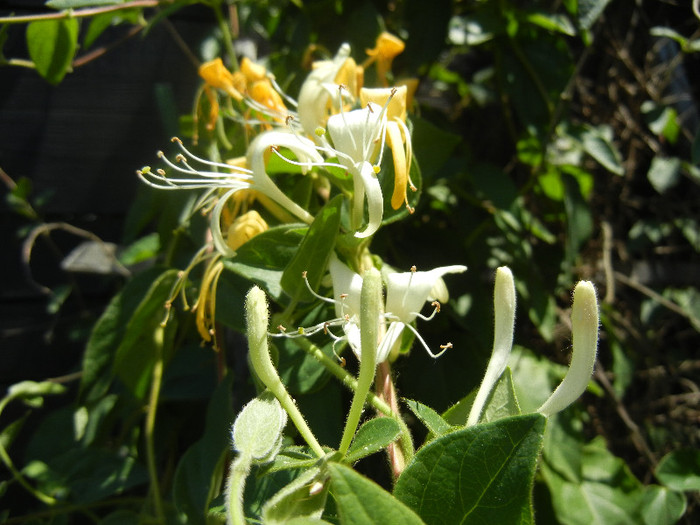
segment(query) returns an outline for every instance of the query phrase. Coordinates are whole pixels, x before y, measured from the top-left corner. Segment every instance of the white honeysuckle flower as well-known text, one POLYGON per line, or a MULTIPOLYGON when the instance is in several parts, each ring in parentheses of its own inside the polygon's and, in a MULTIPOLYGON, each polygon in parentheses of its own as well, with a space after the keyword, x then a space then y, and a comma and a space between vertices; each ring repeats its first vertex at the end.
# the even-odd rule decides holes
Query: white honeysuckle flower
POLYGON ((377 175, 386 133, 386 109, 374 103, 368 103, 365 108, 337 114, 328 118, 328 131, 333 143, 334 152, 338 157, 340 163, 346 167, 353 177, 354 191, 351 221, 353 228, 358 229, 362 224, 364 213, 365 199, 367 200, 368 220, 364 230, 355 232, 355 236, 361 238, 374 234, 380 226, 383 215, 383 195, 377 175), (372 161, 379 152, 379 159, 377 165, 372 165, 372 161))
POLYGON ((338 88, 340 84, 346 84, 354 79, 355 62, 350 56, 351 49, 349 44, 343 43, 333 59, 314 62, 312 71, 305 80, 300 91, 297 107, 300 121, 305 132, 310 136, 314 136, 317 128, 325 126, 329 113, 329 108, 341 106, 341 96, 352 94, 352 87, 350 93, 346 90, 342 93, 338 88))
POLYGON ((301 166, 304 173, 313 166, 324 162, 313 141, 292 133, 277 131, 261 133, 250 145, 246 163, 251 169, 245 168, 231 164, 211 161, 199 157, 187 150, 180 139, 172 138, 182 152, 177 155, 174 162, 167 158, 163 152, 158 152, 158 156, 180 176, 174 177, 168 175, 165 170, 159 169, 154 171, 147 167, 137 171, 138 176, 150 186, 160 189, 203 189, 208 190, 200 200, 200 207, 206 208, 216 200, 211 217, 211 226, 212 240, 216 249, 225 256, 235 256, 235 251, 228 246, 221 224, 221 216, 228 201, 237 191, 251 189, 264 195, 306 223, 312 223, 313 217, 280 190, 267 174, 265 164, 271 148, 283 147, 292 151, 299 160, 295 164, 301 166), (191 165, 190 161, 209 167, 223 171, 212 171, 196 169, 191 165), (218 190, 226 190, 222 196, 217 197, 218 190))
MULTIPOLYGON (((427 344, 411 324, 417 317, 429 321, 439 310, 438 306, 429 318, 419 314, 426 301, 433 301, 432 289, 443 276, 449 273, 463 273, 467 268, 461 265, 438 267, 425 273, 413 270, 403 273, 388 273, 387 278, 387 293, 384 320, 389 323, 385 333, 378 345, 376 362, 379 364, 387 359, 391 351, 400 340, 404 328, 410 329, 432 357, 437 357, 452 345, 447 345, 437 354, 432 353, 427 344)), ((360 329, 359 325, 360 303, 360 293, 362 285, 362 277, 348 268, 348 267, 334 256, 330 260, 330 269, 335 299, 336 313, 339 319, 343 319, 343 329, 349 344, 356 356, 360 359, 360 329)))
POLYGON ((577 400, 586 389, 592 375, 596 359, 598 343, 599 327, 599 316, 597 299, 594 285, 589 281, 579 281, 574 290, 571 318, 572 326, 572 342, 573 350, 569 369, 565 377, 547 401, 537 411, 547 417, 548 417, 564 409, 577 400))

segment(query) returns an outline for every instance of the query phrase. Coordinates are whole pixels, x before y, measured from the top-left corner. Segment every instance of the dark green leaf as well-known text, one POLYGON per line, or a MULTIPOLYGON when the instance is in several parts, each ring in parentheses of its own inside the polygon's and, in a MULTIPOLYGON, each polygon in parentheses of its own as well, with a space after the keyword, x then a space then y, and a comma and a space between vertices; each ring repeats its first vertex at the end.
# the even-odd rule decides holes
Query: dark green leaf
POLYGON ((156 256, 160 247, 160 236, 156 233, 151 233, 137 240, 127 247, 120 253, 119 258, 120 262, 125 265, 131 265, 139 263, 156 256))
POLYGON ((375 483, 364 477, 350 468, 341 464, 329 463, 328 468, 330 475, 330 488, 337 505, 341 525, 419 525, 423 523, 414 512, 375 483))
POLYGON ((568 262, 573 265, 580 249, 585 241, 590 237, 593 232, 593 221, 590 207, 582 197, 579 185, 575 178, 567 174, 562 174, 562 181, 565 189, 564 200, 564 208, 566 212, 567 222, 566 253, 568 262))
POLYGON ((311 490, 314 484, 320 481, 321 469, 315 467, 305 471, 266 502, 262 510, 263 523, 271 525, 286 525, 294 518, 320 519, 325 507, 328 490, 328 484, 323 485, 321 489, 311 494, 311 490))
POLYGON ((606 127, 600 126, 597 128, 589 128, 582 133, 582 144, 585 151, 605 168, 609 171, 617 175, 624 175, 624 170, 622 163, 622 157, 612 141, 612 131, 606 127))
POLYGON ((663 457, 656 469, 655 476, 666 486, 677 491, 700 491, 700 450, 696 449, 685 449, 672 452, 663 457))
POLYGON ((590 29, 597 20, 610 1, 611 0, 579 0, 578 6, 579 8, 579 24, 585 29, 590 29))
POLYGON ((406 404, 411 410, 421 421, 433 435, 438 436, 445 434, 453 430, 452 426, 438 413, 431 408, 417 401, 411 400, 406 400, 406 404))
POLYGON ((211 501, 216 495, 224 469, 224 460, 227 456, 227 450, 231 443, 230 425, 233 419, 233 410, 231 404, 231 388, 234 374, 230 374, 219 385, 208 405, 205 425, 202 437, 186 451, 178 463, 173 482, 173 498, 178 511, 185 515, 189 524, 205 524, 207 511, 211 501))
POLYGON ((105 394, 113 376, 107 372, 111 367, 116 351, 125 335, 130 318, 144 298, 154 281, 162 274, 162 269, 155 268, 135 276, 129 281, 121 292, 114 297, 96 324, 89 339, 83 359, 81 389, 81 398, 83 402, 93 401, 100 398, 105 394))
POLYGON ((394 419, 387 417, 378 417, 367 422, 360 427, 355 436, 348 450, 345 460, 351 464, 365 457, 380 451, 396 440, 400 433, 400 428, 398 423, 394 419))
POLYGON ((535 470, 542 443, 545 420, 539 413, 508 418, 450 433, 436 439, 420 450, 398 480, 394 492, 396 497, 418 513, 427 524, 461 523, 533 523, 531 496, 535 470))
POLYGON ((310 288, 316 290, 326 269, 330 255, 333 251, 340 222, 340 214, 343 197, 338 195, 324 206, 318 213, 297 251, 285 269, 280 282, 283 289, 294 301, 311 301, 313 297, 307 288, 302 276, 305 271, 310 288))
POLYGON ((51 84, 58 84, 63 78, 67 72, 71 70, 71 65, 77 46, 79 23, 76 18, 63 18, 65 19, 34 21, 27 25, 26 37, 29 54, 36 67, 38 73, 51 84))
POLYGON ((224 266, 227 271, 233 272, 257 284, 275 300, 280 300, 283 296, 282 287, 280 283, 284 270, 293 258, 306 232, 306 227, 292 224, 272 228, 256 236, 239 248, 236 257, 224 261, 224 266))

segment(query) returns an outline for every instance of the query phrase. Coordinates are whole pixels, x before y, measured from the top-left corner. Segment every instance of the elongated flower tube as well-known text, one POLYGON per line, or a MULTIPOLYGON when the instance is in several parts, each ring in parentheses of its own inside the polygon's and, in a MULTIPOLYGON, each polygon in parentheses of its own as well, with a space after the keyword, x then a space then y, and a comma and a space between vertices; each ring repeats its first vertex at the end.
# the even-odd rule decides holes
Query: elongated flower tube
POLYGON ((472 426, 478 423, 485 404, 494 386, 506 368, 512 348, 515 319, 516 299, 515 284, 511 270, 505 266, 497 269, 495 282, 494 297, 495 324, 494 331, 494 342, 491 357, 486 370, 484 378, 473 403, 467 422, 467 426, 472 426))
POLYGON ((588 281, 580 281, 574 289, 572 312, 571 316, 572 328, 573 351, 569 370, 560 384, 547 401, 537 411, 547 417, 548 417, 564 409, 578 399, 585 390, 592 375, 596 358, 599 332, 599 319, 598 306, 595 289, 592 283, 588 281))
MULTIPOLYGON (((460 273, 466 271, 466 266, 454 265, 434 269, 426 272, 413 271, 402 273, 390 273, 387 277, 387 294, 383 319, 389 322, 386 332, 378 346, 376 362, 378 364, 386 360, 394 346, 399 342, 404 328, 408 327, 432 357, 437 357, 452 345, 446 345, 441 352, 434 354, 411 323, 419 317, 429 321, 439 310, 438 306, 430 317, 421 316, 420 312, 425 302, 435 300, 433 289, 441 280, 442 276, 451 273, 460 273)), ((360 329, 360 292, 362 284, 362 277, 351 270, 334 256, 329 263, 333 285, 337 317, 346 319, 343 328, 350 346, 357 358, 361 360, 360 329)))

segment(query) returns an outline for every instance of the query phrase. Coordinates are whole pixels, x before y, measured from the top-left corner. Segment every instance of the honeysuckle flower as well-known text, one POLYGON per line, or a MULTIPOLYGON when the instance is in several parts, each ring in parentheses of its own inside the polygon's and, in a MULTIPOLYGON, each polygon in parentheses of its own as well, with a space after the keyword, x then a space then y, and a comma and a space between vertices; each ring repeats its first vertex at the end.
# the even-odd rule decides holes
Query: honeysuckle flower
POLYGON ((394 58, 404 51, 405 45, 403 41, 397 37, 387 32, 382 32, 377 39, 374 48, 365 50, 369 58, 363 63, 363 67, 368 67, 371 63, 376 62, 377 72, 377 76, 384 86, 388 86, 387 73, 391 70, 391 66, 394 58))
POLYGON ((409 211, 413 212, 413 208, 408 204, 407 187, 411 187, 412 192, 417 190, 409 176, 412 158, 412 145, 410 133, 405 123, 406 119, 406 109, 408 88, 404 85, 394 88, 362 88, 360 92, 360 101, 363 106, 369 103, 374 103, 386 107, 386 143, 391 148, 393 157, 395 180, 391 203, 393 209, 398 209, 404 204, 409 211))
POLYGON ((228 94, 234 99, 239 101, 243 99, 243 93, 246 87, 246 81, 243 75, 235 75, 227 69, 220 58, 215 59, 204 63, 198 69, 199 76, 210 86, 216 89, 220 89, 228 94))
POLYGON ((379 151, 381 163, 381 150, 383 149, 386 132, 386 113, 383 107, 369 102, 364 109, 341 113, 331 116, 328 120, 328 131, 341 164, 345 166, 353 177, 354 190, 351 222, 354 229, 358 229, 363 221, 365 201, 367 199, 368 221, 364 230, 355 232, 355 236, 361 238, 370 236, 378 230, 383 216, 383 197, 380 183, 377 177, 379 167, 371 163, 379 151))
MULTIPOLYGON (((229 200, 242 190, 255 190, 259 200, 267 198, 301 220, 310 224, 314 218, 279 189, 266 173, 266 160, 270 153, 270 147, 282 147, 290 149, 296 156, 304 172, 315 163, 321 163, 323 159, 310 140, 290 133, 272 131, 260 134, 249 147, 245 164, 250 167, 243 167, 239 161, 236 165, 211 161, 198 157, 186 149, 179 138, 172 139, 183 152, 176 156, 175 162, 168 159, 162 151, 157 155, 175 172, 181 175, 177 177, 169 176, 163 169, 153 170, 149 166, 137 171, 138 176, 149 185, 161 189, 171 190, 180 189, 201 189, 208 190, 201 200, 201 207, 207 208, 209 203, 217 202, 213 207, 210 221, 213 244, 220 254, 227 256, 234 256, 235 252, 228 244, 222 226, 222 216, 227 208, 229 200), (191 165, 190 161, 222 171, 211 171, 197 169, 191 165), (223 190, 223 195, 218 194, 223 190)), ((226 227, 228 235, 229 222, 226 227)))
POLYGON ((340 109, 345 102, 342 97, 352 100, 356 95, 362 83, 360 71, 354 60, 350 57, 351 47, 345 42, 340 48, 333 59, 313 62, 312 71, 305 80, 300 91, 298 102, 298 114, 303 130, 310 136, 314 136, 317 128, 325 125, 331 113, 340 109), (340 85, 344 86, 344 90, 339 90, 340 85))
POLYGON ((597 299, 594 285, 588 281, 580 281, 574 289, 571 318, 572 326, 572 342, 573 350, 569 369, 565 377, 550 397, 537 411, 548 417, 562 410, 567 407, 580 397, 587 387, 592 374, 596 360, 599 330, 599 316, 597 299))
POLYGON ((515 318, 516 296, 515 285, 512 273, 509 268, 504 266, 497 269, 494 290, 494 309, 495 315, 494 338, 492 353, 481 385, 475 398, 467 420, 467 426, 472 426, 478 423, 484 406, 493 388, 505 370, 512 348, 515 318))
MULTIPOLYGON (((437 357, 452 345, 445 345, 440 352, 434 354, 412 324, 418 318, 428 320, 440 310, 438 305, 432 314, 429 318, 419 314, 425 302, 436 300, 434 288, 445 274, 465 272, 467 268, 461 265, 453 265, 422 272, 416 271, 414 266, 411 271, 402 273, 394 272, 386 276, 387 293, 383 318, 388 324, 386 332, 378 344, 376 362, 380 363, 386 360, 395 345, 400 343, 403 330, 408 327, 432 357, 437 357)), ((362 277, 350 269, 333 255, 330 262, 330 270, 334 293, 336 313, 339 319, 344 319, 343 328, 348 342, 355 355, 360 359, 359 319, 360 307, 360 293, 362 285, 362 277)))

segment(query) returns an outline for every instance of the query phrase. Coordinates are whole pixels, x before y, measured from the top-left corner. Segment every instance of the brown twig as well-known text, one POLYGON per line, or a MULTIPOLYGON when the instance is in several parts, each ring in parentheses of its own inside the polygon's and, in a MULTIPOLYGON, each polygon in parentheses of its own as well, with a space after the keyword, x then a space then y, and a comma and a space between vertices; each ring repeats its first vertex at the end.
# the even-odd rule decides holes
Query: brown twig
POLYGON ((81 18, 90 17, 105 13, 134 8, 139 8, 156 7, 161 4, 172 3, 172 0, 132 0, 132 1, 120 4, 74 10, 69 9, 54 13, 47 13, 35 15, 14 16, 0 17, 0 24, 11 24, 28 23, 36 21, 51 20, 56 20, 68 18, 81 18))

